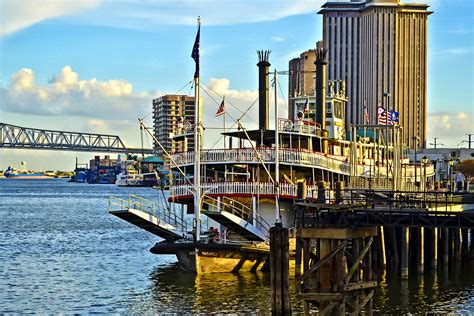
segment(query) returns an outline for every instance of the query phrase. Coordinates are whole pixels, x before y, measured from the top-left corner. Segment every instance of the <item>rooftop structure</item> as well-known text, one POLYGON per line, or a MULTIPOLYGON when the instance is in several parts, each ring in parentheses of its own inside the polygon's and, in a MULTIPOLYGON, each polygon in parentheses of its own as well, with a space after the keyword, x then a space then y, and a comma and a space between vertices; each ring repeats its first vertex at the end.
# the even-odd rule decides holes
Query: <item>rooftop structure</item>
POLYGON ((346 130, 350 124, 364 124, 364 107, 367 107, 371 124, 375 124, 377 119, 377 107, 382 106, 388 110, 393 109, 399 113, 400 124, 403 128, 403 141, 411 148, 426 146, 426 114, 428 17, 432 12, 428 11, 428 4, 402 3, 398 0, 368 0, 348 1, 327 1, 318 13, 323 15, 323 37, 328 49, 328 80, 343 80, 347 82, 348 105, 346 116, 346 130), (420 136, 419 141, 413 137, 420 136))

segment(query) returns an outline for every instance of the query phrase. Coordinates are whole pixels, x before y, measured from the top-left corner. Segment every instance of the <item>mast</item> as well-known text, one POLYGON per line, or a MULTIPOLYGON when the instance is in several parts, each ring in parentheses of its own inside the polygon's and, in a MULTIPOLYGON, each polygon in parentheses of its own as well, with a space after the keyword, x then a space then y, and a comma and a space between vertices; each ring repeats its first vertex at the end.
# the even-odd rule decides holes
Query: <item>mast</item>
POLYGON ((200 235, 200 219, 201 197, 200 173, 201 169, 200 159, 201 143, 201 115, 200 100, 199 77, 200 70, 199 67, 200 34, 200 28, 201 20, 198 16, 198 31, 194 45, 192 56, 196 62, 196 68, 194 77, 195 93, 195 113, 194 136, 194 155, 195 159, 194 164, 194 171, 193 184, 195 192, 194 197, 194 215, 196 228, 195 233, 195 241, 199 243, 200 235))
POLYGON ((274 87, 275 119, 275 186, 276 192, 275 196, 276 216, 276 223, 281 223, 281 217, 279 205, 279 183, 280 179, 279 172, 279 144, 278 121, 278 113, 277 90, 277 72, 275 68, 274 73, 274 87))

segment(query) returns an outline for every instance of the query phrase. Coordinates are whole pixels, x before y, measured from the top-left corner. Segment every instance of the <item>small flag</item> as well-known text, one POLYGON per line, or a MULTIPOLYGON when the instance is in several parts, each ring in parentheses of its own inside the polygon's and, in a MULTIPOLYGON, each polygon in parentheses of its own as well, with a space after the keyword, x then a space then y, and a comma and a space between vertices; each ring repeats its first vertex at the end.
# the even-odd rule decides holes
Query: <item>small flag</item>
POLYGON ((388 124, 390 125, 394 125, 399 122, 399 113, 392 109, 388 112, 388 124))
POLYGON ((364 106, 364 118, 365 124, 369 124, 370 123, 370 119, 368 111, 367 106, 364 106))
POLYGON ((304 106, 304 113, 308 113, 310 111, 309 106, 309 98, 307 98, 307 99, 304 106))
POLYGON ((191 56, 194 60, 196 64, 194 78, 198 78, 199 76, 199 68, 200 48, 200 18, 198 18, 198 30, 194 44, 191 56))
POLYGON ((381 125, 386 125, 387 123, 387 112, 383 107, 379 106, 378 109, 378 124, 381 125))
POLYGON ((215 115, 215 117, 221 116, 221 115, 225 114, 225 105, 224 100, 223 100, 220 105, 215 115))

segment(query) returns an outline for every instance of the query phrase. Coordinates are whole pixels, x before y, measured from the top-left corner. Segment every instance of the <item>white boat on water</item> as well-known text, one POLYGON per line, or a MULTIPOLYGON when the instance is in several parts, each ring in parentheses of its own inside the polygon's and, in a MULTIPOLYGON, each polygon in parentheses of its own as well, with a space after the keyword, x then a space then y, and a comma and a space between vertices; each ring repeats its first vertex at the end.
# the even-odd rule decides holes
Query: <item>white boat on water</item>
POLYGON ((129 172, 123 173, 122 172, 117 175, 117 179, 115 183, 116 185, 121 186, 142 186, 143 184, 143 175, 138 173, 138 172, 130 170, 127 171, 129 172))

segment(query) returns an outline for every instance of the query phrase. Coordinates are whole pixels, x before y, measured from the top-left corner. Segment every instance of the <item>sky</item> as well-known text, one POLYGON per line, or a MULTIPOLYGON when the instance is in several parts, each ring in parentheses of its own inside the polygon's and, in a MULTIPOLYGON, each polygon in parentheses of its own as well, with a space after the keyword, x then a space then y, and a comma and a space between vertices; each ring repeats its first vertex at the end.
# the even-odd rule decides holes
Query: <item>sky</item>
MULTIPOLYGON (((196 32, 196 18, 201 15, 201 81, 210 95, 203 93, 204 126, 216 126, 222 123, 221 118, 214 118, 221 96, 225 95, 229 120, 240 117, 257 99, 257 49, 270 49, 271 69, 286 70, 290 59, 298 57, 301 52, 313 48, 322 35, 322 18, 316 14, 324 0, 204 0, 200 1, 182 0, 133 1, 129 0, 0 0, 0 122, 27 127, 101 133, 119 135, 129 147, 140 147, 139 118, 144 118, 151 127, 152 99, 164 94, 194 94, 189 85, 194 73, 194 62, 190 56, 196 32)), ((424 0, 434 12, 429 18, 428 71, 428 143, 432 143, 434 136, 447 147, 466 147, 467 134, 474 132, 474 0, 424 0)), ((19 166, 21 161, 26 161, 28 168, 36 170, 73 170, 76 156, 80 162, 87 162, 95 153, 58 152, 10 149, 0 149, 0 171, 10 165, 19 166)), ((287 78, 281 78, 279 101, 279 117, 286 117, 287 78)), ((209 128, 205 137, 205 146, 210 148, 220 141, 215 130, 209 128)), ((256 106, 252 106, 243 120, 249 129, 255 126, 256 106)), ((145 146, 152 143, 151 139, 145 138, 145 146)))

